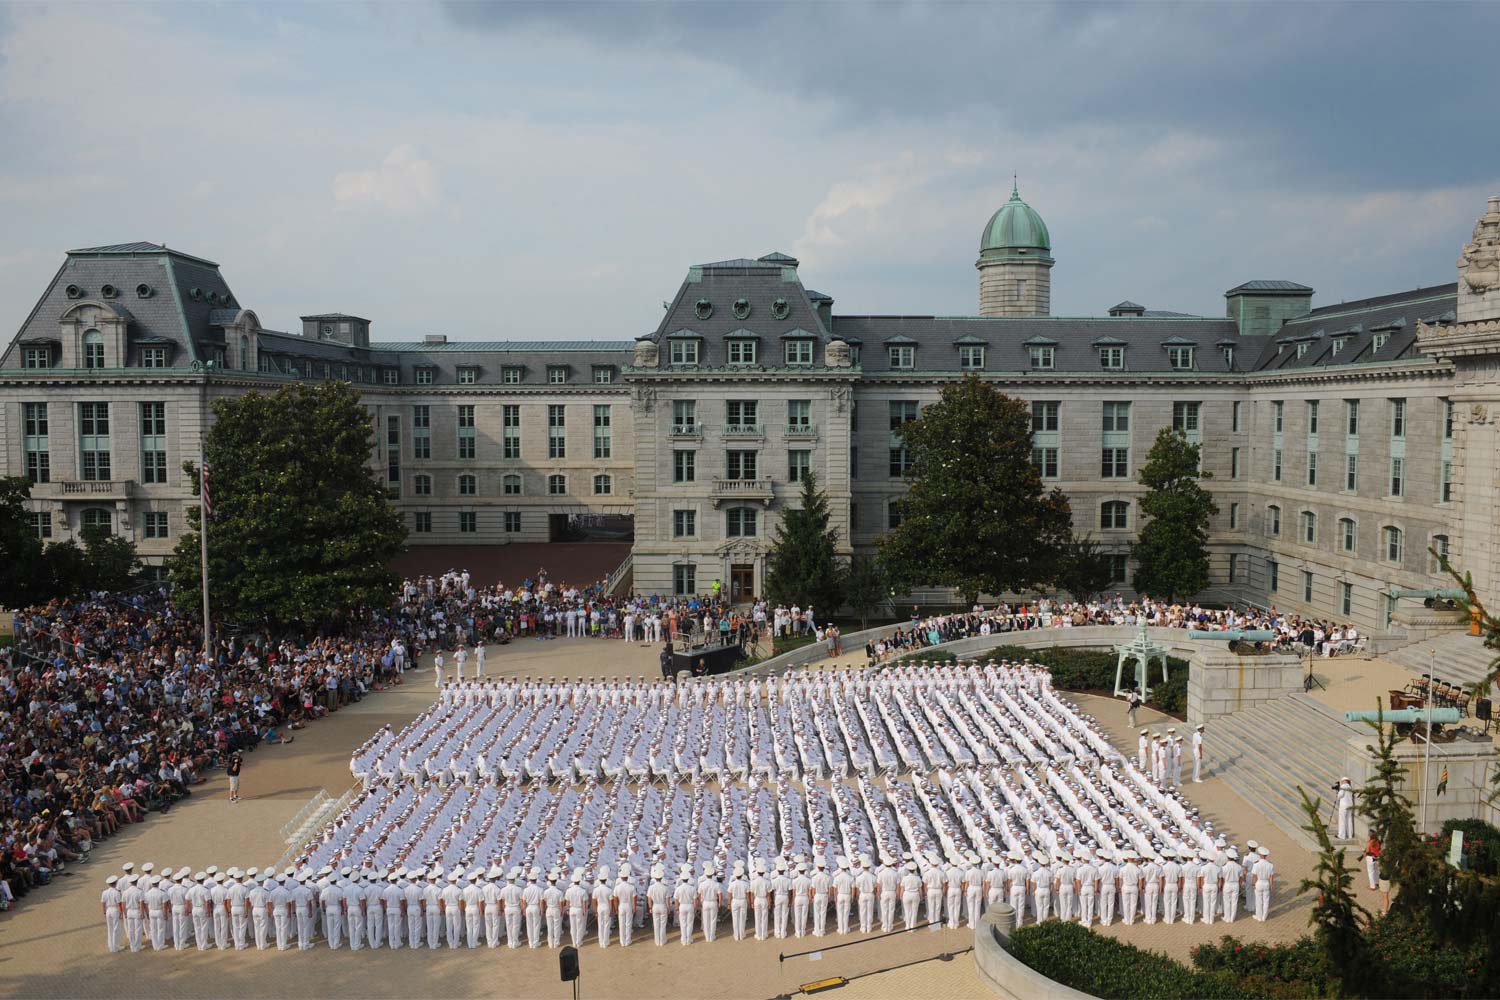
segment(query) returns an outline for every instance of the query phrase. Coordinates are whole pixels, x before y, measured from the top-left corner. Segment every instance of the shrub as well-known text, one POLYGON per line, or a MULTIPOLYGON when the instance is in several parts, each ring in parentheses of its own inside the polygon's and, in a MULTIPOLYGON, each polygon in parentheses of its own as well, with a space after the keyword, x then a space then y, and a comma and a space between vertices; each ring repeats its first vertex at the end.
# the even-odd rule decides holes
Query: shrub
POLYGON ((1185 719, 1187 704, 1188 662, 1175 658, 1169 658, 1168 682, 1152 688, 1148 704, 1166 714, 1185 719))
POLYGON ((1455 819, 1444 822, 1439 835, 1436 847, 1445 854, 1452 832, 1456 830, 1462 833, 1464 840, 1463 849, 1469 870, 1480 874, 1493 876, 1500 872, 1500 830, 1490 824, 1478 819, 1455 819))
POLYGON ((1194 969, 1158 953, 1150 952, 1099 934, 1074 922, 1049 921, 1017 930, 1011 939, 1011 953, 1020 961, 1048 978, 1105 1000, 1133 1000, 1139 998, 1163 1000, 1264 998, 1273 995, 1242 981, 1229 971, 1194 969))

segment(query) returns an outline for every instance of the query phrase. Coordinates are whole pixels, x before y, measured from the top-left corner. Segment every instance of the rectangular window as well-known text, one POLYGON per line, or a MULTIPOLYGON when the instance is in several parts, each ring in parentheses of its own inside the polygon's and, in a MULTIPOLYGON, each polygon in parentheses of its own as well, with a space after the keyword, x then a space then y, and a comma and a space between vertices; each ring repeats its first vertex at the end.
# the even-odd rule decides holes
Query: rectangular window
POLYGON ((1054 369, 1055 353, 1055 348, 1051 346, 1030 346, 1029 351, 1030 369, 1035 370, 1050 370, 1054 369))
POLYGON ((518 366, 510 366, 502 368, 502 384, 511 385, 520 384, 523 380, 523 369, 518 366))
POLYGON ((1400 497, 1404 495, 1404 458, 1398 457, 1392 457, 1390 465, 1390 497, 1400 497))
POLYGON ((168 535, 168 514, 164 512, 146 512, 144 516, 144 536, 148 539, 166 539, 168 535))
POLYGON ((431 458, 431 434, 430 405, 414 405, 412 411, 413 445, 412 450, 414 459, 424 460, 431 458))
POLYGON ((1432 548, 1435 554, 1434 563, 1432 573, 1441 573, 1445 571, 1443 567, 1449 556, 1449 536, 1440 534, 1432 537, 1432 548))
POLYGON ((1346 483, 1345 490, 1352 493, 1357 491, 1357 455, 1350 454, 1346 456, 1346 483))
POLYGON ((1340 521, 1341 537, 1341 547, 1344 552, 1352 553, 1356 551, 1357 535, 1357 523, 1352 519, 1343 517, 1340 521))
POLYGON ((672 532, 674 538, 691 538, 697 536, 696 521, 696 510, 673 510, 673 525, 672 532))
POLYGON ((696 400, 673 400, 673 433, 686 434, 695 433, 697 429, 696 412, 696 400))
POLYGON ((750 339, 731 339, 727 342, 728 364, 733 365, 753 365, 757 363, 758 347, 758 342, 750 339))
POLYGON ((673 567, 673 588, 675 596, 691 596, 697 594, 696 579, 696 567, 692 565, 678 565, 673 567))
POLYGON ((1443 440, 1451 440, 1453 436, 1454 418, 1453 419, 1454 407, 1452 401, 1447 399, 1442 400, 1444 419, 1444 423, 1443 440))
POLYGON ((1103 370, 1124 370, 1124 348, 1119 346, 1107 346, 1099 348, 1100 365, 1103 370))
POLYGON ((911 467, 910 452, 903 444, 889 449, 889 476, 893 478, 902 478, 909 474, 911 467))
POLYGON ((1116 432, 1128 432, 1130 428, 1130 414, 1131 404, 1127 402, 1103 402, 1103 431, 1107 433, 1116 432))
POLYGON ((613 380, 613 368, 609 366, 598 366, 593 368, 593 380, 595 384, 612 384, 613 380))
POLYGON ((111 479, 112 472, 109 415, 109 404, 102 402, 79 403, 79 419, 81 470, 81 479, 88 481, 106 481, 111 479))
POLYGON ((811 404, 809 400, 790 400, 788 404, 788 430, 805 431, 811 427, 811 404))
POLYGON ((142 483, 163 485, 167 480, 166 429, 166 408, 163 402, 140 403, 140 418, 142 483))
POLYGON ((1283 401, 1273 401, 1273 427, 1274 433, 1279 434, 1283 433, 1284 429, 1284 422, 1285 410, 1283 401))
POLYGON ((552 474, 547 477, 548 494, 556 496, 561 495, 566 495, 567 491, 566 475, 556 474, 552 474))
POLYGON ((757 478, 757 452, 746 450, 731 450, 726 452, 726 478, 733 480, 753 480, 757 478))
POLYGON ((399 384, 399 370, 395 369, 385 369, 383 372, 383 382, 388 385, 395 385, 399 384))
POLYGON ((914 368, 915 358, 915 347, 907 345, 891 345, 888 349, 889 368, 894 369, 902 369, 909 370, 914 368))
POLYGON ((1239 433, 1241 429, 1241 409, 1242 405, 1241 401, 1234 401, 1231 408, 1232 420, 1232 425, 1231 429, 1233 433, 1239 433))
POLYGON ((1353 588, 1351 583, 1345 582, 1340 582, 1340 598, 1341 614, 1345 616, 1352 616, 1352 598, 1353 588))
POLYGON ((502 406, 502 459, 519 459, 521 455, 521 417, 519 404, 507 404, 502 406))
POLYGON ((1303 542, 1307 544, 1316 544, 1316 514, 1306 510, 1302 515, 1303 529, 1303 542))
POLYGON ((790 366, 801 366, 813 364, 814 345, 812 340, 795 339, 786 341, 784 345, 786 364, 790 366))
POLYGON ((166 347, 151 347, 141 347, 140 361, 143 368, 166 368, 166 347))
POLYGON ((1389 336, 1389 332, 1377 332, 1372 334, 1371 347, 1372 354, 1377 353, 1383 348, 1388 341, 1389 336))
POLYGON ((414 525, 413 527, 414 533, 432 533, 432 516, 431 512, 422 511, 414 512, 414 525))
POLYGON ((695 339, 679 339, 670 341, 669 352, 669 364, 676 366, 698 365, 699 351, 699 342, 695 339))
POLYGON ((1278 537, 1281 533, 1281 508, 1272 504, 1267 511, 1267 530, 1269 535, 1278 537))
POLYGON ((758 426, 758 401, 752 400, 727 400, 726 405, 726 426, 746 430, 752 429, 758 426))
POLYGON ((1230 478, 1236 480, 1240 478, 1240 448, 1232 447, 1230 455, 1230 478))
POLYGON ((568 368, 565 366, 547 366, 548 383, 553 385, 566 384, 568 380, 568 368))
POLYGON ((1235 347, 1226 345, 1221 348, 1222 355, 1226 368, 1230 369, 1234 369, 1235 347))
POLYGON ((1401 439, 1405 437, 1406 419, 1406 399, 1390 399, 1391 411, 1391 438, 1396 439, 1401 439))
POLYGON ((1268 572, 1268 589, 1272 592, 1277 592, 1279 589, 1279 563, 1274 560, 1268 560, 1267 566, 1268 572))
POLYGON ((51 367, 51 347, 26 347, 23 351, 23 369, 47 369, 51 367))
POLYGON ((1056 401, 1034 401, 1031 408, 1032 414, 1032 433, 1043 432, 1054 432, 1059 430, 1060 410, 1060 403, 1056 401))
POLYGON ((893 435, 899 435, 902 428, 905 424, 915 421, 918 417, 919 409, 917 401, 898 401, 889 402, 889 429, 893 435))
POLYGON ((1229 505, 1229 526, 1230 530, 1236 530, 1239 526, 1240 503, 1234 502, 1229 505))
POLYGON ((1283 459, 1283 450, 1278 448, 1273 450, 1273 481, 1278 482, 1282 481, 1283 459))
POLYGON ((459 514, 459 529, 460 533, 477 533, 477 513, 472 511, 461 511, 459 514))
POLYGON ((475 407, 471 404, 462 404, 457 407, 457 431, 458 459, 474 459, 476 455, 475 422, 475 407))
POLYGON ((1107 501, 1101 505, 1100 526, 1102 530, 1123 530, 1128 528, 1128 503, 1123 501, 1107 501))
POLYGON ((729 508, 726 514, 726 537, 755 537, 757 533, 757 511, 753 508, 745 507, 729 508))
POLYGON ((52 520, 50 512, 28 511, 25 516, 31 531, 38 539, 50 539, 52 535, 52 520))
POLYGON ((1228 583, 1236 583, 1238 578, 1238 568, 1239 558, 1238 554, 1231 553, 1228 557, 1228 583))
POLYGON ((1194 366, 1194 348, 1190 346, 1175 346, 1168 346, 1169 367, 1175 370, 1191 370, 1194 366))
POLYGON ((1307 455, 1307 469, 1306 473, 1308 486, 1313 487, 1317 486, 1318 452, 1309 452, 1307 455))
POLYGON ((609 459, 612 454, 611 421, 611 405, 594 405, 593 410, 594 435, 593 446, 593 454, 595 459, 609 459))
POLYGON ((566 457, 566 443, 565 406, 560 404, 548 404, 547 409, 548 433, 548 458, 553 459, 561 459, 566 457))
POLYGON ((1124 554, 1111 554, 1107 556, 1110 573, 1110 579, 1112 583, 1122 583, 1126 581, 1128 574, 1128 556, 1124 554))
POLYGON ((413 480, 413 495, 418 496, 430 496, 432 492, 432 476, 424 474, 417 474, 413 480))
POLYGON ((522 513, 518 511, 507 511, 503 513, 503 529, 505 533, 520 533, 522 529, 522 513))
POLYGON ((674 450, 673 455, 673 483, 691 483, 696 481, 696 452, 688 450, 674 450))
MULTIPOLYGON (((434 370, 429 367, 420 367, 414 370, 415 384, 421 386, 429 385, 433 384, 434 376, 434 370)), ((295 371, 290 372, 295 375, 295 371)))
POLYGON ((1303 571, 1302 575, 1303 579, 1303 602, 1310 603, 1313 599, 1313 573, 1309 571, 1303 571))
POLYGON ((472 367, 462 367, 458 369, 458 384, 463 385, 472 385, 477 383, 477 369, 472 367))
POLYGON ((50 457, 48 403, 43 402, 22 403, 23 429, 23 445, 26 477, 34 484, 50 482, 50 457))
POLYGON ((981 345, 960 345, 959 352, 960 369, 965 371, 982 370, 985 366, 985 347, 981 345))
POLYGON ((387 491, 399 496, 401 477, 401 448, 400 419, 398 415, 387 414, 386 437, 387 485, 387 491))
POLYGON ((1452 499, 1452 461, 1442 461, 1441 466, 1440 497, 1442 502, 1450 502, 1452 499))
POLYGON ((1201 404, 1197 402, 1173 402, 1173 410, 1172 425, 1174 430, 1190 435, 1196 434, 1200 428, 1200 412, 1201 404))
POLYGON ((1346 436, 1351 437, 1357 437, 1359 433, 1360 411, 1360 401, 1356 399, 1345 400, 1346 420, 1346 436))
POLYGON ((1032 465, 1038 470, 1038 474, 1043 478, 1057 478, 1059 474, 1059 447, 1032 447, 1032 465))
POLYGON ((790 450, 788 454, 789 482, 801 482, 806 476, 810 469, 811 463, 811 450, 790 450))
POLYGON ((518 496, 522 494, 523 490, 523 481, 521 476, 516 474, 510 474, 502 477, 502 494, 508 496, 518 496))
POLYGON ((1306 405, 1307 409, 1307 417, 1308 425, 1307 430, 1308 434, 1313 435, 1318 434, 1319 401, 1307 401, 1306 405))
POLYGON ((1403 554, 1402 543, 1402 533, 1399 529, 1388 526, 1385 530, 1386 544, 1386 554, 1387 560, 1393 563, 1401 563, 1403 554))
POLYGON ((1103 448, 1102 453, 1101 474, 1102 478, 1111 479, 1129 478, 1129 448, 1103 448))
POLYGON ((857 446, 851 444, 849 455, 849 474, 851 479, 859 479, 859 452, 857 446))

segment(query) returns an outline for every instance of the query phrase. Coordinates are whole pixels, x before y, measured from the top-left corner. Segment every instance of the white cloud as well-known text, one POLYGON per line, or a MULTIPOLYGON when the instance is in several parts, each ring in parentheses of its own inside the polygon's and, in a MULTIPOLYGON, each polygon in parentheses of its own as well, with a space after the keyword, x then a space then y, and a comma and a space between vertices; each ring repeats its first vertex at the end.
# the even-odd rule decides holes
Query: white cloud
POLYGON ((366 170, 342 171, 333 178, 332 193, 338 207, 346 209, 377 208, 404 214, 415 212, 435 204, 438 196, 437 172, 430 160, 420 159, 411 145, 400 145, 390 151, 378 167, 366 170))

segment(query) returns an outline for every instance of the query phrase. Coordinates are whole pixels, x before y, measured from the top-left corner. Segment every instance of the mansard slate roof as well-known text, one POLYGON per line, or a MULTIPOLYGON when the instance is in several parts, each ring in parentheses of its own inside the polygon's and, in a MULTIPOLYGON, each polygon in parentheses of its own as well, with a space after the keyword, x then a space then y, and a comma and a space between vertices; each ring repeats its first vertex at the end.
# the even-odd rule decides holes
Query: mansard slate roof
POLYGON ((1420 357, 1416 349, 1417 323, 1450 324, 1456 319, 1456 282, 1315 308, 1308 315, 1289 321, 1268 338, 1252 367, 1256 371, 1280 371, 1348 364, 1410 360, 1420 357), (1385 344, 1376 351, 1374 343, 1377 334, 1385 334, 1385 344), (1302 357, 1297 356, 1297 344, 1308 343, 1302 357), (1343 340, 1342 347, 1334 354, 1334 340, 1343 340))

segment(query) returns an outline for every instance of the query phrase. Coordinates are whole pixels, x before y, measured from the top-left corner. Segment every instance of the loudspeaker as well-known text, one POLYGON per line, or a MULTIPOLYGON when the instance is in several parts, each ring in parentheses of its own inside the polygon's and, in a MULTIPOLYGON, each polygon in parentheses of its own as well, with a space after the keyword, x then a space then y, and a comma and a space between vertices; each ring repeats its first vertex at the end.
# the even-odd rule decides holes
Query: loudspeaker
POLYGON ((1481 721, 1488 722, 1492 720, 1492 701, 1486 698, 1476 699, 1475 706, 1475 718, 1481 721))
POLYGON ((579 969, 578 950, 571 946, 565 946, 559 953, 561 982, 570 982, 579 979, 579 969))

